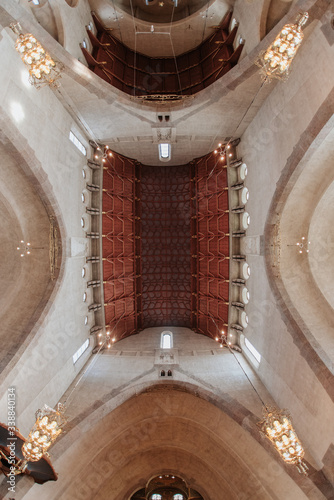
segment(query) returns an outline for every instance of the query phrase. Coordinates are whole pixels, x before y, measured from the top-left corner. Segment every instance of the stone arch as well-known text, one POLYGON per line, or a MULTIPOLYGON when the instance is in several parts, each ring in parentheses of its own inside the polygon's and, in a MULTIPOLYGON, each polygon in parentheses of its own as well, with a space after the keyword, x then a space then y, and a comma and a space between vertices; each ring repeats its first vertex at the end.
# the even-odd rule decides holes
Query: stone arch
MULTIPOLYGON (((66 433, 59 440, 52 450, 53 462, 62 479, 61 485, 45 486, 45 492, 51 500, 59 497, 60 491, 70 498, 74 491, 78 500, 92 498, 122 500, 127 499, 151 477, 162 472, 179 474, 205 498, 250 498, 253 494, 258 499, 282 498, 294 500, 307 498, 299 487, 308 487, 312 484, 309 478, 298 479, 299 486, 294 482, 294 471, 286 470, 266 441, 259 434, 256 424, 258 418, 226 394, 218 396, 194 385, 182 383, 161 383, 153 384, 148 382, 125 389, 123 394, 108 394, 71 422, 66 433)), ((34 486, 30 492, 34 496, 34 486)))
POLYGON ((52 193, 52 189, 39 162, 34 153, 28 146, 25 139, 12 126, 8 120, 1 119, 0 149, 1 153, 0 202, 2 210, 7 215, 1 219, 1 230, 4 240, 1 250, 2 257, 0 269, 2 294, 1 320, 2 324, 2 354, 0 369, 4 376, 8 373, 37 333, 40 325, 50 308, 63 276, 62 260, 62 244, 64 230, 58 205, 52 193), (49 247, 51 220, 57 234, 56 265, 54 279, 51 279, 49 247), (32 247, 31 255, 21 258, 16 248, 22 239, 26 242, 30 242, 32 247))
POLYGON ((302 233, 308 236, 312 221, 313 214, 326 193, 329 184, 333 183, 332 166, 325 158, 333 131, 334 91, 332 91, 323 102, 309 126, 301 136, 282 172, 270 208, 265 227, 266 265, 270 285, 279 305, 284 321, 288 324, 290 332, 301 353, 331 398, 334 399, 333 369, 334 353, 333 309, 324 296, 324 290, 319 289, 319 281, 315 276, 315 265, 313 259, 313 270, 310 265, 312 261, 305 255, 301 259, 297 252, 291 253, 290 244, 297 242, 302 233), (272 249, 274 244, 280 246, 280 260, 278 269, 272 249), (298 293, 293 283, 299 282, 298 293), (294 213, 294 218, 288 217, 289 213, 294 213), (277 238, 279 228, 280 243, 277 238))

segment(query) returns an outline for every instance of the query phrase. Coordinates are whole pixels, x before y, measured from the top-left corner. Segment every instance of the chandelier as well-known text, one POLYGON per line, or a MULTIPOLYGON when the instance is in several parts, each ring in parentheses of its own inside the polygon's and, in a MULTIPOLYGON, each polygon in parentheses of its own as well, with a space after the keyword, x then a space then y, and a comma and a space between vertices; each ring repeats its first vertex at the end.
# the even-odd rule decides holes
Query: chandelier
POLYGON ((21 27, 19 23, 12 23, 10 26, 14 33, 18 35, 16 42, 15 47, 25 65, 28 66, 29 74, 29 82, 38 89, 45 85, 55 88, 59 86, 58 80, 61 76, 60 72, 64 67, 60 64, 55 62, 33 35, 29 33, 25 34, 21 34, 21 27))
POLYGON ((286 410, 281 410, 274 407, 269 407, 265 406, 263 410, 264 417, 262 421, 258 423, 260 429, 271 442, 284 461, 289 464, 295 465, 300 473, 307 474, 308 467, 307 466, 303 459, 305 452, 293 428, 290 415, 286 410))
POLYGON ((288 24, 284 26, 273 42, 266 51, 262 51, 255 62, 255 64, 261 68, 262 77, 264 82, 270 82, 274 78, 285 80, 288 78, 290 65, 304 37, 301 27, 306 23, 309 17, 309 13, 305 12, 304 13, 300 13, 294 24, 288 24))
POLYGON ((304 252, 309 253, 309 246, 311 242, 307 240, 305 236, 303 236, 300 241, 293 245, 289 244, 286 246, 292 246, 296 247, 297 245, 298 252, 299 254, 303 254, 304 252))
POLYGON ((27 462, 32 461, 32 462, 37 461, 46 453, 49 448, 61 433, 62 432, 62 428, 66 423, 66 419, 64 415, 64 407, 60 404, 58 404, 57 409, 50 408, 48 405, 44 405, 42 409, 37 410, 36 415, 36 421, 34 426, 30 432, 28 438, 22 447, 22 452, 27 462))
POLYGON ((93 147, 95 147, 96 148, 94 156, 95 161, 96 160, 100 160, 103 162, 101 163, 106 163, 108 159, 110 159, 113 155, 112 151, 111 150, 108 145, 101 145, 96 143, 92 143, 93 147))
POLYGON ((292 425, 291 417, 287 410, 274 407, 266 405, 235 354, 232 349, 231 342, 227 342, 226 334, 222 331, 221 338, 222 346, 228 348, 230 352, 234 357, 261 403, 263 411, 263 420, 257 424, 262 433, 268 438, 273 445, 283 461, 291 465, 295 465, 300 473, 307 475, 308 468, 306 464, 303 460, 305 452, 292 425))
MULTIPOLYGON (((28 462, 36 462, 40 460, 61 433, 63 427, 66 423, 66 419, 64 413, 64 406, 59 403, 56 410, 45 404, 42 409, 37 410, 36 415, 36 421, 34 425, 22 447, 22 453, 25 459, 16 461, 15 466, 11 467, 11 473, 15 475, 24 473, 28 465, 28 462)), ((0 454, 3 458, 7 458, 1 450, 0 454)), ((13 436, 14 432, 10 430, 10 435, 13 436)))
POLYGON ((21 240, 20 242, 20 246, 17 246, 17 250, 20 252, 20 256, 23 257, 26 255, 30 255, 31 253, 31 243, 29 242, 25 243, 24 240, 21 240))

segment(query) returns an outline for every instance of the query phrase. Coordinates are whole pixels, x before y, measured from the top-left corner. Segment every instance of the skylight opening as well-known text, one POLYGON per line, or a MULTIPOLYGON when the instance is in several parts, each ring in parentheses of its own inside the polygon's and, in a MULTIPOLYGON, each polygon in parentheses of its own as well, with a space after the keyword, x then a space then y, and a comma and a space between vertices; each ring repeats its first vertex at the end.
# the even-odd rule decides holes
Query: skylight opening
POLYGON ((79 139, 74 135, 72 131, 70 131, 69 138, 70 140, 84 156, 87 156, 87 151, 85 147, 79 139))
POLYGON ((75 364, 78 360, 88 348, 89 346, 89 339, 87 339, 84 343, 76 352, 73 356, 73 364, 75 364))

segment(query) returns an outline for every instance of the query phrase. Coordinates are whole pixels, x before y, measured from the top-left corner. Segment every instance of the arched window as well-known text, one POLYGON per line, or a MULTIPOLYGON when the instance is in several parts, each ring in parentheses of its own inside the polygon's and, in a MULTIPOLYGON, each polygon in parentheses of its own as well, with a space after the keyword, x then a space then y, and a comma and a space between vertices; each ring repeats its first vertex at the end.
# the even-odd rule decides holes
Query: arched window
POLYGON ((161 333, 161 348, 164 349, 171 349, 173 346, 173 341, 172 332, 166 331, 161 333))
MULTIPOLYGON (((151 498, 151 500, 162 500, 162 496, 159 494, 153 494, 151 498)), ((182 500, 183 500, 183 496, 182 495, 182 500)))
POLYGON ((184 498, 182 494, 176 494, 173 496, 173 500, 184 500, 184 498))

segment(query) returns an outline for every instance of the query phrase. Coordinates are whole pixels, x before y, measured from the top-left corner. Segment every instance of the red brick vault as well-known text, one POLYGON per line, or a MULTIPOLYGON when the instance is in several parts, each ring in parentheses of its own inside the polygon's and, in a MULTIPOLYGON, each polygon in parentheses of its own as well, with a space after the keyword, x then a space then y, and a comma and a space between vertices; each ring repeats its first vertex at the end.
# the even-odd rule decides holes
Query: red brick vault
POLYGON ((145 328, 155 326, 183 326, 212 337, 228 322, 229 236, 227 173, 225 162, 217 161, 217 156, 212 153, 183 166, 144 166, 135 161, 114 153, 104 168, 103 189, 103 273, 105 314, 106 326, 117 340, 138 332, 145 328))
POLYGON ((190 232, 191 210, 190 187, 190 169, 187 165, 172 167, 165 166, 153 167, 143 166, 141 170, 141 200, 142 216, 141 220, 142 236, 142 285, 143 327, 160 326, 180 326, 191 327, 191 266, 190 255, 191 243, 190 232))

